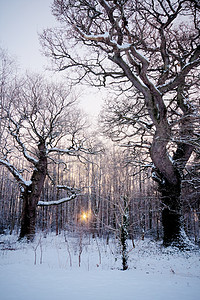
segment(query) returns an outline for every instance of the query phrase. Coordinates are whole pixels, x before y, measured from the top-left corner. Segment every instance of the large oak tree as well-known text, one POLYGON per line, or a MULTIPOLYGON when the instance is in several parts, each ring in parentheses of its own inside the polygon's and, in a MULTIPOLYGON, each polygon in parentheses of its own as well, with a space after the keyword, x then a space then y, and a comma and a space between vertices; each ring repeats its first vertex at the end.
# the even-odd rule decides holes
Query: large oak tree
MULTIPOLYGON (((146 142, 149 146, 149 156, 153 164, 153 177, 158 183, 162 201, 162 218, 164 233, 164 245, 168 246, 172 244, 180 245, 184 244, 182 232, 181 203, 180 197, 182 181, 184 177, 184 171, 196 147, 199 147, 198 117, 197 117, 199 90, 200 42, 200 30, 199 26, 200 12, 199 1, 171 0, 149 0, 145 1, 135 0, 106 0, 55 0, 52 7, 53 13, 61 24, 61 28, 45 30, 41 36, 41 40, 46 54, 55 60, 56 66, 59 70, 69 71, 72 78, 79 81, 84 78, 92 84, 98 86, 108 86, 114 91, 123 96, 125 104, 127 92, 130 100, 132 95, 132 104, 125 108, 127 113, 117 114, 117 123, 126 122, 134 128, 139 128, 149 132, 146 142)), ((130 143, 136 143, 133 134, 130 143)))
POLYGON ((92 153, 91 145, 89 145, 89 140, 85 135, 86 122, 77 106, 77 98, 71 94, 69 88, 66 89, 62 84, 57 84, 48 82, 39 75, 29 75, 20 80, 13 80, 9 83, 5 76, 2 76, 1 87, 2 85, 1 117, 0 164, 9 170, 19 185, 21 194, 20 198, 23 202, 22 209, 20 238, 25 238, 32 240, 35 234, 36 214, 37 206, 57 205, 73 199, 77 196, 78 190, 72 187, 64 186, 57 186, 66 190, 66 197, 55 201, 40 201, 40 196, 47 176, 51 179, 52 183, 56 184, 50 176, 50 169, 52 164, 65 163, 64 156, 82 157, 86 153, 92 153))

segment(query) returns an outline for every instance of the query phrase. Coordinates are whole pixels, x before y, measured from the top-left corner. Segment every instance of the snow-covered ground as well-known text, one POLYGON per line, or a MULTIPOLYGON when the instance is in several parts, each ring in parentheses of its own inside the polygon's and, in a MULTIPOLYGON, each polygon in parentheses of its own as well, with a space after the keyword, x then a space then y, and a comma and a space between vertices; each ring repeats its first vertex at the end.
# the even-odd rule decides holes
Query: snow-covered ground
POLYGON ((46 238, 38 234, 33 244, 19 243, 16 235, 8 236, 0 236, 0 299, 3 300, 48 300, 81 300, 79 299, 88 300, 141 300, 145 299, 152 300, 179 300, 198 300, 200 296, 200 254, 198 251, 188 252, 181 252, 170 249, 163 249, 159 243, 154 243, 148 239, 135 241, 135 248, 133 248, 131 242, 129 246, 129 268, 126 272, 121 270, 121 260, 117 242, 114 238, 109 240, 108 245, 105 239, 94 239, 90 236, 84 237, 83 234, 71 236, 65 233, 58 236, 50 233, 46 238))

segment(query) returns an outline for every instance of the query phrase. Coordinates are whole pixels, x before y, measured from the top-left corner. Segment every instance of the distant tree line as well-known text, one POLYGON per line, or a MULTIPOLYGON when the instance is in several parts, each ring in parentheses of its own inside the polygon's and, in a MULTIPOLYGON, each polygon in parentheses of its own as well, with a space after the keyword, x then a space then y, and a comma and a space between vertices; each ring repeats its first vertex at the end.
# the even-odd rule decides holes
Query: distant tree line
MULTIPOLYGON (((128 216, 127 232, 130 239, 149 237, 160 240, 163 236, 162 225, 162 209, 160 205, 160 195, 157 191, 155 184, 151 178, 150 170, 146 169, 139 170, 138 167, 127 164, 124 152, 120 149, 113 148, 100 155, 93 157, 87 163, 75 162, 72 159, 66 160, 65 171, 63 165, 54 167, 51 171, 54 180, 57 184, 53 185, 51 181, 47 178, 42 189, 40 201, 51 202, 65 197, 66 191, 57 189, 56 185, 76 187, 79 193, 76 198, 69 202, 51 206, 38 206, 37 211, 36 231, 42 231, 46 233, 53 231, 58 234, 65 230, 78 233, 81 229, 93 235, 103 236, 107 238, 111 235, 120 236, 120 232, 123 222, 124 216, 128 216)), ((0 169, 0 227, 1 233, 11 233, 14 231, 20 232, 20 222, 22 214, 22 202, 20 198, 20 191, 16 182, 10 174, 10 173, 5 167, 0 169)), ((192 189, 190 184, 185 183, 182 194, 183 208, 184 228, 188 236, 197 243, 199 242, 200 233, 199 229, 200 213, 200 200, 199 202, 200 189, 192 189)))

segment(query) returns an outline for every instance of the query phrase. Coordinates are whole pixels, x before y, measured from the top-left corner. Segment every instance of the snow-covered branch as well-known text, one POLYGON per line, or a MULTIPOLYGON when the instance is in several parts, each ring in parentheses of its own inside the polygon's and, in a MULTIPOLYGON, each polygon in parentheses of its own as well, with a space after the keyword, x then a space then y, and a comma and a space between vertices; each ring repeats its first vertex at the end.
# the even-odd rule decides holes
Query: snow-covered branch
POLYGON ((112 39, 111 38, 108 32, 107 32, 103 34, 87 34, 83 32, 80 28, 76 27, 77 32, 78 31, 82 38, 85 38, 83 39, 88 40, 96 42, 102 42, 107 44, 107 45, 112 47, 120 51, 125 51, 130 49, 132 45, 133 44, 127 43, 125 43, 121 45, 117 43, 118 42, 112 39))
POLYGON ((63 185, 57 185, 57 187, 56 185, 57 189, 62 190, 66 190, 72 193, 80 192, 80 189, 77 189, 69 186, 63 185))
POLYGON ((71 147, 64 149, 59 148, 55 147, 47 150, 47 153, 51 153, 53 152, 61 154, 65 154, 73 156, 76 156, 78 157, 82 154, 80 153, 89 154, 98 154, 100 150, 98 151, 92 151, 92 149, 88 148, 90 149, 85 148, 82 146, 77 145, 76 147, 71 147))
POLYGON ((53 201, 39 201, 37 205, 38 206, 50 206, 64 204, 62 203, 68 202, 75 199, 78 195, 79 197, 79 194, 72 194, 71 196, 57 200, 53 201))
POLYGON ((21 186, 26 187, 30 186, 33 183, 30 181, 26 181, 22 176, 20 173, 20 171, 13 165, 6 160, 0 159, 0 165, 2 165, 6 167, 11 173, 14 177, 19 183, 21 186))
POLYGON ((79 33, 84 39, 98 42, 102 42, 106 40, 107 39, 109 39, 109 33, 107 32, 103 34, 94 34, 96 35, 90 34, 86 34, 78 27, 76 27, 76 29, 79 33))
POLYGON ((173 78, 174 79, 165 84, 161 86, 158 86, 158 88, 161 93, 164 93, 171 90, 175 88, 180 84, 182 83, 185 77, 191 70, 200 66, 200 58, 199 58, 195 60, 190 62, 183 67, 181 71, 177 74, 177 76, 173 78))

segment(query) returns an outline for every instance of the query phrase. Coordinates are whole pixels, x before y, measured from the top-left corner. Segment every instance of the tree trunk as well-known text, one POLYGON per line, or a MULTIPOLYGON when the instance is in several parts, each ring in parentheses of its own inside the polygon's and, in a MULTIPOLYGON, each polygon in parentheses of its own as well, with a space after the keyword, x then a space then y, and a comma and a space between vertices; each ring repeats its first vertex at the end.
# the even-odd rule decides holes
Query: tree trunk
POLYGON ((26 240, 31 240, 31 242, 34 238, 35 233, 36 215, 37 199, 33 199, 32 195, 30 190, 27 189, 23 194, 22 196, 23 202, 22 214, 21 221, 21 227, 20 236, 19 238, 21 239, 25 237, 28 239, 26 240))
POLYGON ((172 245, 173 246, 182 247, 184 242, 183 243, 182 230, 182 220, 181 213, 182 215, 181 194, 181 177, 180 172, 174 160, 171 160, 167 152, 166 146, 168 141, 166 136, 164 132, 160 130, 154 138, 151 149, 151 157, 155 167, 153 177, 154 180, 158 182, 159 186, 159 190, 161 194, 162 214, 163 236, 163 245, 168 246, 172 245))
POLYGON ((181 212, 182 209, 182 205, 180 196, 181 192, 181 183, 179 183, 175 185, 168 183, 165 179, 165 183, 161 186, 160 184, 161 199, 162 203, 162 214, 163 236, 163 244, 165 247, 170 246, 170 245, 179 247, 179 248, 183 246, 182 233, 182 228, 183 228, 181 212))
POLYGON ((31 178, 31 185, 27 186, 24 190, 22 194, 23 204, 22 212, 21 223, 20 239, 26 237, 27 239, 32 241, 34 238, 35 233, 36 215, 37 204, 38 204, 46 176, 47 172, 47 162, 46 151, 44 143, 41 142, 38 146, 39 152, 39 159, 37 165, 36 165, 31 178))

